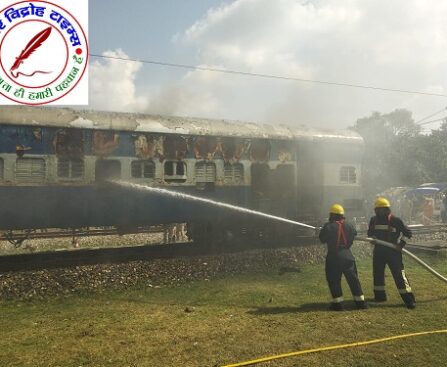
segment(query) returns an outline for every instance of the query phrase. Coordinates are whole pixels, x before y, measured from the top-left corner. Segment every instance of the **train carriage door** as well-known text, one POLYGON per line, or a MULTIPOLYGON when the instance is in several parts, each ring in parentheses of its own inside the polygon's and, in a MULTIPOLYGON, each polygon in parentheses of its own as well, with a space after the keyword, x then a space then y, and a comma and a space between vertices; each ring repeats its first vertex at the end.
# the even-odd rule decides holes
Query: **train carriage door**
POLYGON ((272 208, 275 214, 281 216, 291 218, 295 217, 295 205, 296 201, 295 188, 295 166, 291 164, 279 164, 276 169, 271 171, 271 188, 272 208))
MULTIPOLYGON (((93 205, 90 206, 90 215, 94 217, 99 226, 106 225, 112 223, 118 228, 126 228, 131 224, 133 217, 133 210, 132 206, 133 202, 128 196, 124 195, 121 187, 112 187, 99 185, 95 188, 93 205)), ((97 159, 95 165, 95 178, 97 183, 103 183, 109 180, 116 180, 121 178, 121 161, 114 159, 97 159)))
POLYGON ((252 200, 252 208, 265 212, 269 212, 271 208, 270 191, 270 177, 271 171, 269 165, 266 163, 253 163, 251 166, 251 178, 252 200))
POLYGON ((296 218, 301 221, 309 221, 319 219, 322 212, 326 215, 327 208, 323 205, 324 193, 324 167, 323 162, 327 161, 330 151, 325 150, 326 144, 313 141, 301 141, 296 152, 297 177, 296 196, 297 196, 296 203, 296 218))
POLYGON ((326 213, 327 208, 323 206, 324 192, 324 164, 320 161, 311 159, 307 157, 300 162, 300 171, 298 187, 298 207, 297 209, 299 218, 303 220, 309 220, 321 217, 322 212, 326 213))

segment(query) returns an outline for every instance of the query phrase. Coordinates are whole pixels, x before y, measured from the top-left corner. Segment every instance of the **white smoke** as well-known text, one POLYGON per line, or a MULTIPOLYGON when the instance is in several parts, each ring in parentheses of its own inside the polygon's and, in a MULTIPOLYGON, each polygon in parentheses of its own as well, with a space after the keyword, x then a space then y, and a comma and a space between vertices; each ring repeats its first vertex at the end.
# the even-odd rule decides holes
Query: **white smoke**
MULTIPOLYGON (((136 79, 138 71, 141 69, 142 65, 136 62, 110 59, 96 59, 90 63, 89 78, 89 89, 90 105, 93 109, 104 110, 126 111, 130 112, 141 111, 145 109, 147 104, 147 97, 141 96, 137 96, 136 89, 136 79)), ((101 54, 106 57, 115 57, 125 59, 129 57, 120 49, 113 51, 107 51, 101 54)))

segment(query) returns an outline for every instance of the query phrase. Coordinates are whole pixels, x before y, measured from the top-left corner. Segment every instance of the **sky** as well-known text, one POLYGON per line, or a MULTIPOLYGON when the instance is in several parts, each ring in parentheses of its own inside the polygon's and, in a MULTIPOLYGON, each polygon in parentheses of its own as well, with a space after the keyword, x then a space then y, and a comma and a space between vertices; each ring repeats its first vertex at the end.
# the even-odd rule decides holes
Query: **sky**
MULTIPOLYGON (((298 78, 447 95, 447 2, 436 0, 245 0, 222 1, 214 0, 90 0, 89 19, 90 52, 97 55, 172 63, 298 78)), ((91 57, 89 75, 90 109, 251 121, 255 122, 326 128, 344 128, 353 125, 358 118, 368 116, 374 111, 386 113, 402 107, 411 111, 416 121, 447 107, 447 97, 434 96, 337 86, 291 80, 264 78, 178 68, 128 61, 91 57)), ((447 116, 446 111, 433 118, 447 116)), ((436 128, 439 123, 425 126, 436 128)))

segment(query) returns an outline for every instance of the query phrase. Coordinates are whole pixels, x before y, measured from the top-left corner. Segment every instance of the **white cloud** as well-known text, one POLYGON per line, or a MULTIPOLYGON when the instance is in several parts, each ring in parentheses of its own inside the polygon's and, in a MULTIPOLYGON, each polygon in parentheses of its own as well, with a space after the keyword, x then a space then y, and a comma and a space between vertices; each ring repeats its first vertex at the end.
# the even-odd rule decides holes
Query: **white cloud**
MULTIPOLYGON (((90 105, 93 109, 103 110, 128 111, 133 112, 142 110, 146 108, 147 102, 145 97, 137 96, 135 83, 137 74, 141 67, 141 63, 131 62, 127 62, 122 60, 106 59, 91 61, 89 72, 90 77, 89 81, 90 105)), ((127 60, 128 56, 120 49, 113 51, 105 51, 102 55, 108 57, 114 57, 127 60)))
MULTIPOLYGON (((403 0, 390 2, 385 0, 349 0, 342 2, 334 0, 299 2, 295 0, 237 0, 231 3, 209 10, 207 14, 181 34, 176 35, 174 39, 177 44, 195 48, 200 62, 224 65, 230 69, 352 84, 362 84, 387 88, 446 93, 447 41, 447 3, 433 0, 403 0)), ((421 114, 436 110, 446 99, 314 84, 225 76, 233 82, 226 88, 215 88, 212 83, 201 83, 203 90, 212 90, 222 103, 226 102, 230 117, 245 117, 250 119, 338 126, 343 127, 354 123, 355 119, 376 110, 385 112, 402 106, 421 114)))
MULTIPOLYGON (((447 2, 432 0, 346 0, 342 2, 338 0, 236 0, 211 9, 187 29, 173 36, 172 43, 180 62, 182 53, 195 55, 196 64, 223 69, 345 83, 437 93, 447 93, 447 2)), ((440 98, 272 79, 199 71, 189 71, 180 78, 152 87, 150 96, 138 97, 135 86, 136 75, 142 65, 108 61, 93 63, 91 69, 93 99, 97 105, 115 108, 144 110, 148 112, 258 121, 278 121, 295 124, 344 127, 353 124, 355 120, 375 110, 385 112, 398 108, 407 108, 413 111, 416 118, 440 109, 445 103, 445 98, 440 98)))

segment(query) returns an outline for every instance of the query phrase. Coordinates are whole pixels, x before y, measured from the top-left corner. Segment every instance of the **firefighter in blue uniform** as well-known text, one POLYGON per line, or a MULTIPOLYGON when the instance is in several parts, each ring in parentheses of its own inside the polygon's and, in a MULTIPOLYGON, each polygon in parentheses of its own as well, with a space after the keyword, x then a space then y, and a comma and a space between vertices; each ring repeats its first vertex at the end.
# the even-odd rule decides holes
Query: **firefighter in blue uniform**
MULTIPOLYGON (((405 273, 402 257, 402 252, 383 246, 375 245, 373 256, 373 265, 374 293, 376 302, 382 302, 387 300, 385 289, 385 279, 384 274, 386 265, 388 265, 399 292, 407 308, 412 309, 416 307, 414 296, 405 273)), ((378 198, 375 202, 375 211, 376 215, 371 218, 368 230, 368 236, 392 243, 401 247, 401 248, 406 244, 402 239, 402 235, 410 239, 412 235, 411 230, 405 225, 401 219, 391 214, 390 204, 388 200, 384 198, 378 198)))
POLYGON ((327 280, 332 297, 332 301, 330 305, 330 310, 339 311, 343 310, 343 297, 341 283, 342 274, 344 275, 347 281, 354 298, 357 308, 362 309, 367 308, 358 275, 354 257, 350 249, 354 239, 357 234, 356 230, 352 224, 345 222, 343 206, 335 203, 330 209, 329 220, 322 228, 319 234, 320 241, 327 244, 328 249, 325 268, 327 280))

